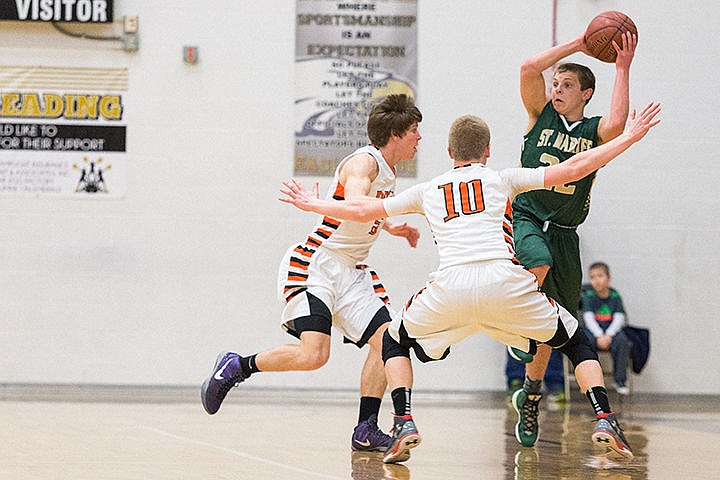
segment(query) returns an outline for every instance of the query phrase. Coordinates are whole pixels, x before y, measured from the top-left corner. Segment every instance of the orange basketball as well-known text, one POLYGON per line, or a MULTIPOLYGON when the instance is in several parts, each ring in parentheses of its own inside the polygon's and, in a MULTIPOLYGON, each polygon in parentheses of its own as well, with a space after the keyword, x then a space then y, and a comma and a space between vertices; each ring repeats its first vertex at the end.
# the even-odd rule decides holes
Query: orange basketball
POLYGON ((615 62, 617 54, 612 44, 613 39, 622 49, 622 34, 629 31, 631 33, 637 35, 637 29, 633 21, 624 13, 617 11, 608 11, 598 15, 591 21, 586 29, 584 37, 587 48, 590 54, 594 57, 604 62, 611 63, 615 62))

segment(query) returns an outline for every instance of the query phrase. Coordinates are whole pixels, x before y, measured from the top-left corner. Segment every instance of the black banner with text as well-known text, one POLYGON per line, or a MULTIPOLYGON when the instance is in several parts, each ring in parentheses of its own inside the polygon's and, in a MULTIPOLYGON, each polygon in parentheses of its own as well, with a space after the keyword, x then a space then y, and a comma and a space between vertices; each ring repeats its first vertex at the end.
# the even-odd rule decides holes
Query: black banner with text
POLYGON ((0 20, 24 21, 57 22, 102 23, 113 23, 113 0, 1 0, 0 5, 0 20))

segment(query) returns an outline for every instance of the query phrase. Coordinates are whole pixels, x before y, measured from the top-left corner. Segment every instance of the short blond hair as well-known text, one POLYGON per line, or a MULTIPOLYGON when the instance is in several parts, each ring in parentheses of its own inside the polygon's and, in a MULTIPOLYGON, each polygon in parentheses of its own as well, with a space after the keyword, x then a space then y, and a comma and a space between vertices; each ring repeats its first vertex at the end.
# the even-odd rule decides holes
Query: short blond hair
POLYGON ((482 158, 490 142, 490 130, 486 122, 477 116, 469 115, 465 115, 456 119, 453 123, 450 129, 448 143, 449 149, 454 160, 462 161, 482 158))

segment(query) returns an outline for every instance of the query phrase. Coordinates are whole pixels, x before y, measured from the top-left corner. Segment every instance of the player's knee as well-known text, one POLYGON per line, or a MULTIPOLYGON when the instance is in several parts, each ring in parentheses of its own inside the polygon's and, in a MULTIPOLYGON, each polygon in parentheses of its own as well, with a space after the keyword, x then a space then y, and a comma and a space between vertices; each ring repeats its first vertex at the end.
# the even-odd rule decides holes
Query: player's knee
POLYGON ((410 357, 409 348, 403 346, 392 337, 387 329, 383 332, 382 343, 382 359, 384 364, 387 360, 391 358, 400 356, 408 358, 410 357))
POLYGON ((563 346, 556 348, 562 353, 566 355, 574 367, 587 360, 598 360, 598 357, 595 348, 581 328, 577 328, 575 332, 563 346))
POLYGON ((300 361, 298 366, 300 370, 316 370, 324 366, 327 362, 329 358, 329 351, 327 352, 322 350, 320 351, 305 351, 301 357, 300 361))
POLYGON ((315 370, 320 368, 326 364, 330 356, 330 336, 319 332, 304 332, 301 337, 299 349, 295 359, 295 369, 300 370, 315 370))

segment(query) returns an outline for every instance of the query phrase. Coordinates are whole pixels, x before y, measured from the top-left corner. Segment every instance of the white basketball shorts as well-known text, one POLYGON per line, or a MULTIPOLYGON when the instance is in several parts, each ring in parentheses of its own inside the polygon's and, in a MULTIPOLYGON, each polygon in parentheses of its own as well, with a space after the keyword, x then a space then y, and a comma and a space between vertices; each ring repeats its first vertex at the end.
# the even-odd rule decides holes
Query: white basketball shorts
POLYGON ((560 318, 569 336, 573 335, 578 325, 577 320, 565 309, 539 291, 535 276, 522 267, 508 260, 494 260, 448 268, 433 273, 424 288, 412 297, 406 306, 400 318, 394 318, 389 327, 390 334, 396 341, 400 341, 399 331, 401 322, 410 337, 416 340, 427 356, 433 359, 439 359, 449 347, 476 333, 481 332, 504 344, 529 352, 529 339, 544 342, 550 340, 555 333, 560 318))
POLYGON ((298 275, 298 246, 289 248, 279 267, 277 288, 279 298, 285 304, 281 319, 283 328, 288 331, 293 320, 310 315, 311 311, 307 295, 298 292, 308 292, 323 302, 332 315, 332 325, 338 328, 349 341, 356 343, 360 341, 376 313, 385 306, 392 313, 386 291, 375 273, 365 265, 356 265, 346 261, 322 248, 317 249, 311 256, 300 258, 308 261, 303 266, 302 275, 298 275))

